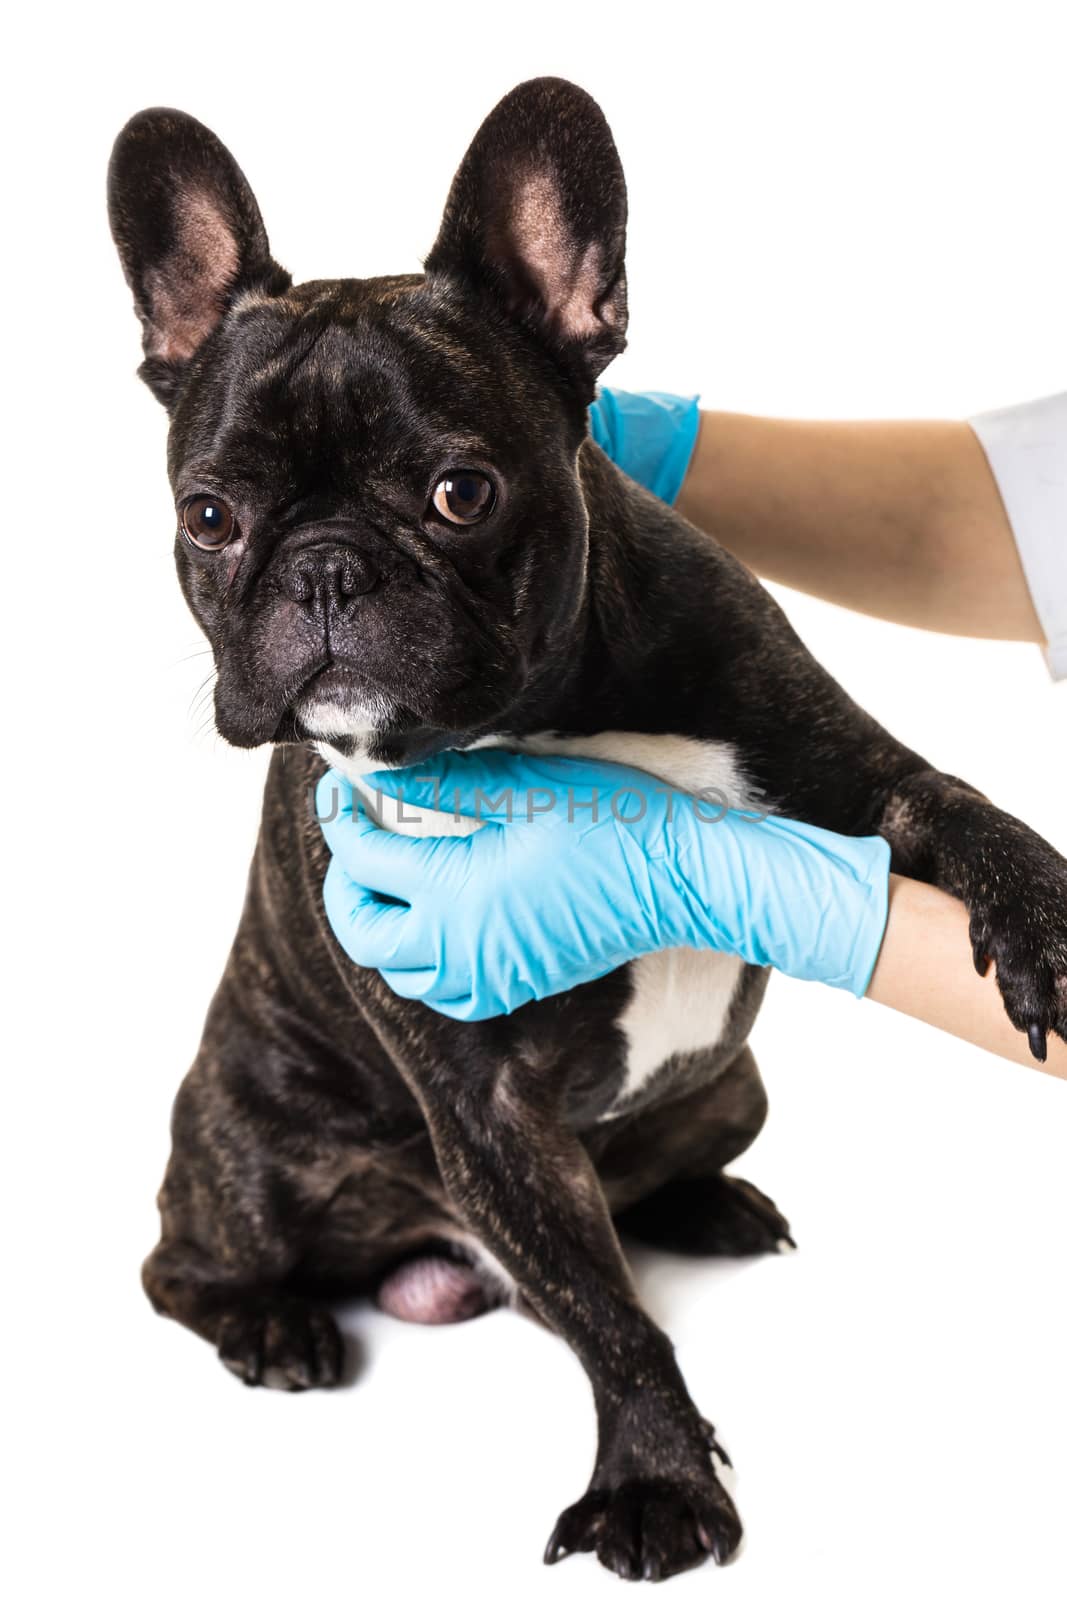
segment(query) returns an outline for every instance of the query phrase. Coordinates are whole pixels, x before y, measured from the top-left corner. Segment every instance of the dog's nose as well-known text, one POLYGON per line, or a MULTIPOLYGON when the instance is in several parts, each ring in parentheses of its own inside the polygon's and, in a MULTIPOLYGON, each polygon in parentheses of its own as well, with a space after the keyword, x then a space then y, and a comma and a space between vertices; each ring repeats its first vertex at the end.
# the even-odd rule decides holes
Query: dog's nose
POLYGON ((352 598, 373 588, 378 580, 378 572, 366 555, 349 546, 330 545, 307 547, 294 554, 283 571, 282 583, 287 595, 300 604, 315 607, 344 609, 352 598))

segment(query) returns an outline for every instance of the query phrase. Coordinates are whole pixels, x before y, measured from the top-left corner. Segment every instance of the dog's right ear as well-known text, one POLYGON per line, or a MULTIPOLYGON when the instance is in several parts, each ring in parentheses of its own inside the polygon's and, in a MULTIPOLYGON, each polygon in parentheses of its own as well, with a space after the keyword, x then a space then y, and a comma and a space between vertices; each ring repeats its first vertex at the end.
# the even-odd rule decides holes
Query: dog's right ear
POLYGON ((220 141, 196 119, 178 111, 157 108, 140 112, 127 123, 116 140, 108 169, 108 201, 111 229, 143 329, 144 360, 139 373, 168 410, 174 403, 192 358, 215 329, 237 294, 254 289, 268 295, 282 293, 291 283, 290 275, 272 259, 260 211, 243 173, 220 141))

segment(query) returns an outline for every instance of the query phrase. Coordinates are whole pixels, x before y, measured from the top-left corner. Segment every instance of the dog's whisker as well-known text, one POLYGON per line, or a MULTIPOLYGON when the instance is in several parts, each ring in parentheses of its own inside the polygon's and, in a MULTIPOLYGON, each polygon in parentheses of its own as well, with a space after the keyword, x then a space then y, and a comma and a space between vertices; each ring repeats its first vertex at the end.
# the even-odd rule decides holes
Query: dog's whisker
POLYGON ((213 691, 217 676, 217 672, 213 669, 195 690, 191 698, 189 709, 189 716, 196 715, 202 707, 205 701, 213 691))

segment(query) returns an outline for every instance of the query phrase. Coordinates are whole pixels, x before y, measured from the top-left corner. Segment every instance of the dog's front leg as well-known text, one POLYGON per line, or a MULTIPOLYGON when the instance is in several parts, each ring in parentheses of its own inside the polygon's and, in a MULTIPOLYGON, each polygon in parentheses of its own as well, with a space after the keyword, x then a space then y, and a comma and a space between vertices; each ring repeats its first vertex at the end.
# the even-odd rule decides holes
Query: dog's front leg
POLYGON ((735 1550, 742 1532, 734 1505, 716 1477, 714 1436, 691 1401, 667 1338, 640 1307, 596 1174, 579 1140, 563 1124, 543 1082, 521 1060, 480 1082, 467 1059, 445 1074, 436 1063, 431 1087, 421 1095, 446 1186, 468 1223, 512 1275, 529 1303, 573 1348, 593 1383, 599 1436, 595 1469, 587 1494, 561 1515, 545 1553, 550 1562, 569 1552, 595 1550, 601 1562, 623 1577, 663 1578, 711 1554, 721 1563, 735 1550))
POLYGON ((892 845, 894 869, 939 886, 963 901, 970 913, 970 932, 976 968, 984 974, 992 960, 1007 1013, 1014 1025, 1028 1035, 1034 1055, 1045 1060, 1048 1031, 1067 1039, 1067 861, 1043 839, 1016 818, 999 810, 964 781, 930 769, 899 778, 889 796, 876 826, 892 845))

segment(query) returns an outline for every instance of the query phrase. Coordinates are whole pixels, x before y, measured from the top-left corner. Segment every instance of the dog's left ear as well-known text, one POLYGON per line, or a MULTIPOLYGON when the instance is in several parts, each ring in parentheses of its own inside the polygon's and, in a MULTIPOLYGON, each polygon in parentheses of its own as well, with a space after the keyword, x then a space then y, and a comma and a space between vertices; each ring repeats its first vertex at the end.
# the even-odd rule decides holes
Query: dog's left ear
POLYGON ((439 235, 426 261, 426 271, 470 281, 498 297, 508 312, 533 331, 590 396, 597 376, 624 347, 627 316, 625 272, 626 189, 619 157, 604 115, 589 95, 564 79, 538 78, 518 86, 499 103, 479 129, 453 181, 439 235))

